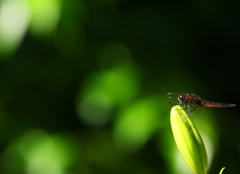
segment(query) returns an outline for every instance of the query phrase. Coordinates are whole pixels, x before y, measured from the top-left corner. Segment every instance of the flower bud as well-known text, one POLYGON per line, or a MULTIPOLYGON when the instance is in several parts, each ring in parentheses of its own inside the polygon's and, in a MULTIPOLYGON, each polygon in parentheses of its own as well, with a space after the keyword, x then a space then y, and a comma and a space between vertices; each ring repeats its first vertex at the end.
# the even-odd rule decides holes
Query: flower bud
POLYGON ((185 111, 184 111, 182 107, 178 105, 177 105, 173 107, 172 106, 170 117, 171 126, 175 141, 182 157, 194 174, 206 174, 207 172, 208 162, 206 150, 205 146, 201 137, 197 129, 192 121, 185 111))

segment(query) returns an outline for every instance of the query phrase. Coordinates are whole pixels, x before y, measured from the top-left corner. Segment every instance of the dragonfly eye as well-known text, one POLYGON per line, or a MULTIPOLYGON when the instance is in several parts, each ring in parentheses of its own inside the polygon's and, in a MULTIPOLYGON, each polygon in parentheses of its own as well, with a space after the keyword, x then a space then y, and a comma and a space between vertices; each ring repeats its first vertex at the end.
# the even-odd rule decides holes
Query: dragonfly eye
POLYGON ((180 94, 178 97, 179 102, 182 103, 184 101, 185 95, 184 94, 180 94))

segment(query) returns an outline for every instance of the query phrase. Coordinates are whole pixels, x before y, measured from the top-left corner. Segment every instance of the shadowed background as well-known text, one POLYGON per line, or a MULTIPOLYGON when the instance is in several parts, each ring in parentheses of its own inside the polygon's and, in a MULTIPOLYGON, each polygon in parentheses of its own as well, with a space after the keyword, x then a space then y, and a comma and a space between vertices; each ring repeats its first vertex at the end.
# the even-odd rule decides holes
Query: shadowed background
POLYGON ((201 2, 187 1, 140 1, 118 0, 1 0, 0 5, 0 172, 11 174, 117 174, 123 173, 152 174, 168 174, 191 173, 177 151, 173 138, 169 121, 170 108, 165 96, 169 92, 184 92, 195 93, 207 100, 219 102, 236 103, 238 107, 222 109, 205 108, 197 115, 192 117, 204 140, 209 155, 209 173, 218 173, 222 167, 227 167, 225 173, 237 173, 240 158, 239 117, 238 103, 239 99, 239 60, 240 20, 239 1, 205 1, 201 2))

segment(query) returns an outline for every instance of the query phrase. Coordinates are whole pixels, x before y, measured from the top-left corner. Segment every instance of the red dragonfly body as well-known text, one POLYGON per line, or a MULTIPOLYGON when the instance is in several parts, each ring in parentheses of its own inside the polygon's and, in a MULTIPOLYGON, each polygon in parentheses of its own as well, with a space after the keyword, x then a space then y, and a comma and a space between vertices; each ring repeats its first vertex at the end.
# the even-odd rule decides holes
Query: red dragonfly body
POLYGON ((200 97, 194 94, 189 94, 173 93, 169 93, 167 94, 169 101, 176 104, 179 103, 184 108, 188 108, 188 110, 187 110, 189 114, 195 110, 197 106, 198 107, 215 107, 222 108, 231 107, 235 107, 236 105, 237 104, 221 103, 213 102, 201 99, 200 97), (177 101, 176 99, 177 97, 177 101))

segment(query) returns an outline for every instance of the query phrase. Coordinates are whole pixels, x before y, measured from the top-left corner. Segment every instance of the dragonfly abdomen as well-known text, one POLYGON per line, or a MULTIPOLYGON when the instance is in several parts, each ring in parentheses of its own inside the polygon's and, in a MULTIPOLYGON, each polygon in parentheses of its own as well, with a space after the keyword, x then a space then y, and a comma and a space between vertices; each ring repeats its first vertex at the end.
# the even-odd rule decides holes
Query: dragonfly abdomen
POLYGON ((235 104, 223 103, 209 102, 211 101, 202 100, 201 104, 203 105, 201 106, 210 107, 223 107, 221 108, 230 107, 234 107, 237 105, 235 104))

